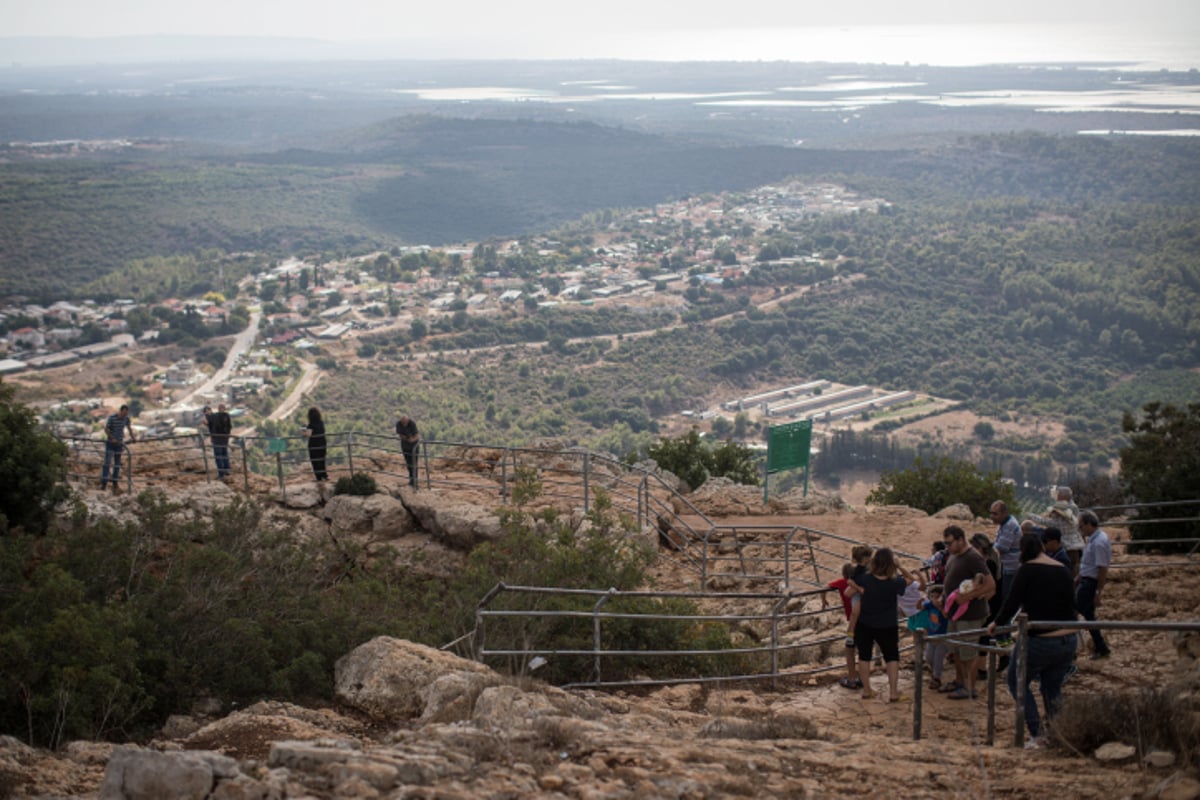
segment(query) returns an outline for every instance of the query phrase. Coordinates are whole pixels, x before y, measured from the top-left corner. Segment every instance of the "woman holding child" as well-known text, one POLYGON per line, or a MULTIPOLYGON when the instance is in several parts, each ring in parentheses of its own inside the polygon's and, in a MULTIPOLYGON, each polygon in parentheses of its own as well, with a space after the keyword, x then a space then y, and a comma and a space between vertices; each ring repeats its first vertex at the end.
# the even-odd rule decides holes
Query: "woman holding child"
POLYGON ((854 637, 857 647, 859 678, 863 686, 862 696, 867 699, 876 696, 869 682, 873 647, 877 644, 884 659, 889 691, 889 703, 901 700, 898 688, 898 676, 899 660, 898 599, 915 578, 896 562, 892 551, 888 548, 881 548, 872 555, 869 571, 854 577, 848 592, 861 594, 861 602, 854 637))
MULTIPOLYGON (((998 624, 1008 624, 1020 608, 1026 613, 1030 621, 1074 621, 1076 617, 1073 580, 1070 569, 1045 554, 1041 540, 1036 534, 1026 533, 1020 539, 1020 567, 1013 581, 1012 587, 996 619, 989 627, 990 634, 998 624)), ((1038 681, 1048 722, 1059 708, 1063 683, 1069 674, 1075 657, 1077 638, 1073 630, 1031 629, 1028 633, 1024 704, 1024 714, 1030 738, 1026 745, 1027 750, 1042 747, 1042 727, 1035 698, 1030 688, 1031 681, 1038 681)), ((1007 672, 1008 688, 1013 697, 1017 697, 1018 657, 1013 657, 1007 672)), ((1018 645, 1013 654, 1021 652, 1018 645)))

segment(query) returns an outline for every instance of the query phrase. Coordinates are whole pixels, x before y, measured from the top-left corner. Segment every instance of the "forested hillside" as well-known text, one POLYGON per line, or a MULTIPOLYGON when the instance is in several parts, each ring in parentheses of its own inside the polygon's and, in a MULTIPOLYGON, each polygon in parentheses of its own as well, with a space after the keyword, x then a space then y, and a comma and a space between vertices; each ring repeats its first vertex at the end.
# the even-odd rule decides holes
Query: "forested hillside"
POLYGON ((196 156, 193 149, 168 144, 62 160, 11 159, 0 167, 0 293, 79 296, 109 291, 146 296, 151 292, 145 279, 91 284, 140 260, 189 255, 201 250, 277 255, 359 252, 400 243, 440 244, 540 232, 600 208, 641 206, 700 192, 743 189, 793 176, 830 176, 921 212, 957 209, 979 199, 1046 200, 1089 209, 1118 203, 1120 219, 1156 218, 1162 205, 1194 209, 1200 189, 1200 145, 1189 141, 1115 141, 1033 135, 973 138, 927 150, 859 151, 700 145, 595 125, 419 116, 339 134, 324 150, 289 150, 254 156, 196 156))

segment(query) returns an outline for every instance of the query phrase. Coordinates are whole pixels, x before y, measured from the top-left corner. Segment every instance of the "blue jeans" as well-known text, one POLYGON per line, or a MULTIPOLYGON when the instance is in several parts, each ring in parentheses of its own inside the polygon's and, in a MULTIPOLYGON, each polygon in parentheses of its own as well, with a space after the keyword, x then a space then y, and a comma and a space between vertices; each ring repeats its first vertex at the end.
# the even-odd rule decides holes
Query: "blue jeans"
POLYGON ((213 453, 219 479, 223 478, 231 474, 228 444, 220 444, 213 442, 213 453))
MULTIPOLYGON (((1096 579, 1084 577, 1080 579, 1076 594, 1076 608, 1080 615, 1087 621, 1096 621, 1095 598, 1098 583, 1096 579)), ((1092 638, 1095 654, 1101 655, 1108 654, 1110 650, 1100 630, 1094 629, 1089 632, 1092 638)))
MULTIPOLYGON (((1078 638, 1074 635, 1029 637, 1027 654, 1028 662, 1025 680, 1024 712, 1026 724, 1031 737, 1040 736, 1041 723, 1035 698, 1030 688, 1030 682, 1038 680, 1048 722, 1057 712, 1061 701, 1062 686, 1074 661, 1078 638)), ((1007 684, 1011 695, 1016 699, 1017 689, 1019 647, 1014 649, 1014 658, 1010 661, 1007 672, 1007 684)))
POLYGON ((102 469, 102 475, 100 487, 101 489, 105 488, 110 478, 110 473, 112 482, 115 486, 118 481, 122 456, 124 449, 123 444, 113 444, 106 441, 105 450, 105 457, 102 469))

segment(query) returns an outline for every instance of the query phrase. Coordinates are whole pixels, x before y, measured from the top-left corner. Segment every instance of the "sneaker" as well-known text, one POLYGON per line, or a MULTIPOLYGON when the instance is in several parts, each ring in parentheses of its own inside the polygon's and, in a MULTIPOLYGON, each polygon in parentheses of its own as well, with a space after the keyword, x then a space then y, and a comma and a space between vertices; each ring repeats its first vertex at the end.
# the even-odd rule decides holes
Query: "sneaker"
POLYGON ((1091 659, 1094 660, 1100 660, 1109 658, 1111 655, 1111 651, 1104 651, 1102 652, 1097 652, 1092 654, 1091 659))
POLYGON ((1065 676, 1064 675, 1063 684, 1065 685, 1069 679, 1077 673, 1078 669, 1074 663, 1069 666, 1065 676))
POLYGON ((1031 737, 1025 742, 1024 747, 1025 750, 1040 750, 1045 747, 1045 743, 1043 737, 1031 737))
POLYGON ((847 637, 845 640, 845 648, 855 648, 855 640, 851 637, 847 637))

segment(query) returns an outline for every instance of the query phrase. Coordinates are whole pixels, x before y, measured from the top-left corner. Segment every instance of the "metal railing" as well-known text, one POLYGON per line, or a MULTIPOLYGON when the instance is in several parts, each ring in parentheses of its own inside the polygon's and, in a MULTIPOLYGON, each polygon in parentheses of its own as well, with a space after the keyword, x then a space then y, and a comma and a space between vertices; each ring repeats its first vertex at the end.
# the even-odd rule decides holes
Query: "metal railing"
POLYGON ((1024 712, 1026 684, 1027 651, 1030 631, 1043 630, 1070 630, 1082 632, 1091 630, 1180 631, 1200 631, 1200 621, 1188 622, 1098 621, 1031 621, 1023 611, 1017 616, 1013 625, 995 627, 993 635, 1017 634, 1012 647, 1000 647, 978 643, 978 638, 989 633, 983 628, 931 636, 921 629, 914 632, 914 653, 913 740, 920 740, 922 736, 923 712, 923 676, 925 644, 931 642, 969 646, 988 654, 987 685, 987 713, 985 743, 992 746, 995 742, 996 712, 996 685, 999 656, 1016 656, 1017 675, 1014 702, 1014 745, 1019 748, 1024 744, 1025 726, 1024 712))
POLYGON ((791 642, 782 641, 786 628, 805 618, 842 614, 841 602, 818 609, 787 611, 787 606, 796 599, 817 596, 830 589, 819 589, 796 593, 736 593, 597 590, 505 585, 502 581, 485 594, 477 606, 475 630, 451 643, 467 647, 463 655, 484 663, 489 658, 517 659, 524 669, 536 658, 574 658, 590 667, 589 679, 564 683, 565 688, 605 688, 712 682, 771 680, 773 685, 781 678, 798 678, 843 668, 825 665, 802 671, 784 671, 783 661, 791 653, 797 663, 802 663, 801 651, 813 651, 816 660, 823 660, 827 649, 844 641, 844 632, 791 642), (661 649, 651 647, 636 649, 609 646, 621 637, 609 630, 623 621, 632 621, 635 630, 656 622, 680 623, 685 627, 717 622, 731 627, 757 622, 768 628, 764 643, 746 646, 707 648, 688 647, 661 649), (714 661, 732 656, 763 657, 766 669, 725 675, 673 675, 667 678, 605 679, 606 662, 623 659, 656 660, 667 668, 670 660, 697 657, 714 661), (612 609, 621 600, 667 600, 672 599, 719 601, 740 600, 762 610, 741 614, 671 613, 612 609), (530 628, 538 624, 559 625, 573 621, 581 623, 569 636, 560 628, 558 637, 589 642, 590 646, 558 647, 529 642, 530 628), (550 598, 558 605, 575 599, 579 608, 493 608, 497 600, 507 594, 533 598, 550 598), (523 646, 492 646, 488 638, 503 621, 511 621, 515 627, 504 632, 506 640, 517 639, 523 646))

